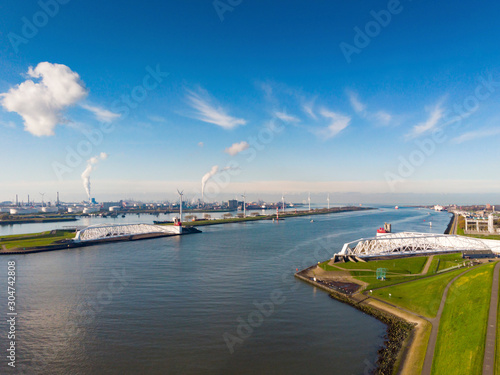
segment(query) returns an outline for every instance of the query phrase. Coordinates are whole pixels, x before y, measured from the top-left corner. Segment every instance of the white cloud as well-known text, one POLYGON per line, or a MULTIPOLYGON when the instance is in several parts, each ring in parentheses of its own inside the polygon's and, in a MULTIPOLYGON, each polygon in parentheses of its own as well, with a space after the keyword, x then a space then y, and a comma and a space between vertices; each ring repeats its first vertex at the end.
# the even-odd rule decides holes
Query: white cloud
POLYGON ((29 67, 28 76, 42 80, 37 83, 29 79, 13 88, 6 93, 0 94, 0 102, 7 111, 17 113, 24 119, 25 130, 36 136, 53 136, 56 125, 66 122, 62 113, 66 108, 75 104, 86 97, 87 91, 78 74, 65 65, 46 62, 40 62, 35 69, 29 67))
POLYGON ((199 88, 198 92, 188 90, 187 98, 190 105, 198 112, 192 116, 192 117, 201 121, 217 125, 225 129, 232 129, 240 125, 245 125, 246 121, 243 119, 233 117, 227 114, 226 110, 219 106, 211 103, 214 101, 205 90, 199 88))
POLYGON ((452 138, 452 142, 459 144, 464 143, 462 142, 470 141, 475 139, 479 139, 500 134, 500 128, 496 127, 497 128, 483 129, 467 132, 453 139, 452 138))
POLYGON ((417 137, 421 135, 436 129, 440 121, 444 115, 444 110, 442 106, 441 102, 437 103, 432 109, 428 109, 429 115, 427 120, 418 124, 414 126, 412 130, 407 136, 411 138, 417 137))
POLYGON ((384 125, 388 125, 392 120, 393 116, 390 114, 386 112, 381 110, 372 115, 378 122, 384 125))
POLYGON ((315 113, 314 112, 314 107, 316 98, 314 98, 310 100, 302 103, 302 108, 304 112, 314 119, 317 119, 317 117, 315 113))
POLYGON ((230 154, 228 155, 234 156, 243 151, 249 148, 249 144, 245 141, 241 141, 243 142, 235 143, 231 146, 227 148, 226 148, 224 152, 230 154))
POLYGON ((339 133, 344 129, 350 125, 351 117, 324 109, 320 109, 320 114, 324 117, 331 120, 330 125, 325 129, 320 130, 320 133, 327 138, 331 138, 335 136, 339 133))
POLYGON ((366 105, 360 102, 357 94, 353 92, 348 92, 348 94, 351 105, 355 111, 355 112, 365 115, 366 107, 366 105))
POLYGON ((202 148, 204 147, 204 142, 199 142, 198 145, 201 149, 202 148))
POLYGON ((151 115, 147 118, 151 121, 161 123, 166 123, 167 121, 164 117, 155 115, 151 115))
POLYGON ((300 118, 299 120, 297 117, 290 115, 289 115, 285 112, 280 112, 278 111, 273 114, 277 117, 277 118, 285 122, 289 123, 296 122, 300 122, 300 118))
POLYGON ((357 114, 363 118, 368 120, 377 122, 379 124, 384 125, 388 125, 392 120, 392 115, 385 111, 381 110, 373 113, 373 112, 367 110, 367 106, 359 100, 358 94, 349 90, 347 93, 352 107, 357 114))
POLYGON ((102 108, 83 103, 80 106, 85 109, 93 113, 99 121, 109 123, 116 119, 120 117, 120 114, 118 114, 102 108))

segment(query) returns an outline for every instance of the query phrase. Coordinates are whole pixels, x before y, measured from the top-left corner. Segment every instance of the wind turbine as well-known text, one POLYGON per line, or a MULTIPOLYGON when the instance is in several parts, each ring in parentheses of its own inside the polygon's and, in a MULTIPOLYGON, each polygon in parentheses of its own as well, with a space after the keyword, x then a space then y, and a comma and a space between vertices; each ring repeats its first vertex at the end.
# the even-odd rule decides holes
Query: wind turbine
POLYGON ((241 195, 243 198, 244 199, 243 204, 244 217, 246 217, 246 193, 242 194, 244 195, 241 195))
POLYGON ((42 197, 42 207, 44 207, 44 197, 45 193, 39 193, 42 197))
POLYGON ((308 199, 309 207, 309 211, 311 211, 311 202, 310 193, 309 191, 308 199))
POLYGON ((182 201, 183 194, 183 190, 182 192, 177 189, 178 195, 179 193, 180 201, 180 221, 182 224, 182 210, 183 200, 182 201))
POLYGON ((328 211, 330 208, 330 194, 328 194, 327 198, 328 206, 328 211))

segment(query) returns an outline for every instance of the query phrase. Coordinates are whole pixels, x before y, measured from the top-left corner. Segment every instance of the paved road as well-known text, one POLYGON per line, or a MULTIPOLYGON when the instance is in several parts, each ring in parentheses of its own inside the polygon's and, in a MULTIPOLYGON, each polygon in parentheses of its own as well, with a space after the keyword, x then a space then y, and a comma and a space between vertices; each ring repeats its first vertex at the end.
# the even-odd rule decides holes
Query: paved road
POLYGON ((495 356, 497 329, 497 310, 498 304, 499 282, 500 262, 498 262, 495 267, 494 271, 492 288, 488 322, 486 338, 485 351, 483 363, 483 368, 482 375, 493 375, 495 368, 495 356))
POLYGON ((435 318, 428 320, 432 323, 432 328, 425 357, 424 363, 422 371, 422 375, 430 375, 431 373, 432 366, 435 349, 441 316, 444 308, 447 296, 449 289, 456 279, 475 268, 476 267, 472 267, 453 278, 448 284, 445 289, 443 294, 438 312, 435 318))

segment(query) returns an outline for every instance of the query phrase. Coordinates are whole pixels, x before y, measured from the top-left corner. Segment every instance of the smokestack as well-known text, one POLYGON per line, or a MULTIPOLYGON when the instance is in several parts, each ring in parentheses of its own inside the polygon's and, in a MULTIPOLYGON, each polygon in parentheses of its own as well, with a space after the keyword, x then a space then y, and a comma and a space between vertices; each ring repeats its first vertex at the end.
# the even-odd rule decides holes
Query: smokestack
POLYGON ((18 196, 16 193, 16 200, 15 205, 18 206, 18 196))
POLYGON ((28 197, 27 206, 31 205, 30 204, 30 198, 28 193, 28 197))
POLYGON ((56 206, 59 206, 60 202, 59 204, 59 192, 57 192, 57 199, 56 206))

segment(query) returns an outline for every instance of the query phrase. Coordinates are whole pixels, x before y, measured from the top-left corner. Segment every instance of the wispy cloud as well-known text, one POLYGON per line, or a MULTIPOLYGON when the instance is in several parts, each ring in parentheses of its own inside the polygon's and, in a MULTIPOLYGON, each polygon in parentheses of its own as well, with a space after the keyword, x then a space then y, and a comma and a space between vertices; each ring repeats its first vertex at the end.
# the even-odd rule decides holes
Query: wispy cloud
POLYGON ((307 101, 303 101, 302 106, 303 111, 311 117, 311 118, 316 119, 318 118, 314 112, 314 109, 316 98, 314 98, 307 101))
POLYGON ((467 132, 453 139, 452 140, 453 143, 460 144, 469 141, 482 138, 494 136, 500 134, 500 127, 496 127, 494 128, 480 129, 473 131, 467 132))
POLYGON ((376 122, 377 124, 384 125, 389 125, 394 117, 391 114, 383 110, 380 110, 376 112, 372 112, 367 110, 366 104, 362 103, 357 93, 348 90, 347 93, 351 105, 354 111, 361 117, 370 121, 376 122))
POLYGON ((207 91, 200 88, 196 92, 188 89, 186 97, 190 106, 198 112, 190 116, 201 121, 217 125, 225 129, 232 129, 240 125, 246 125, 246 120, 230 116, 225 109, 215 103, 215 100, 211 98, 207 91))
POLYGON ((348 94, 351 105, 355 111, 356 113, 361 114, 364 116, 366 113, 366 105, 362 103, 361 102, 356 92, 348 91, 348 94))
POLYGON ((232 156, 234 156, 243 151, 249 148, 249 144, 245 141, 241 141, 243 142, 235 143, 231 146, 227 148, 226 148, 224 152, 232 156))
POLYGON ((294 116, 290 115, 289 115, 284 111, 282 112, 276 111, 274 114, 277 118, 285 122, 290 123, 295 123, 300 122, 300 119, 294 116))
POLYGON ((328 139, 334 137, 340 133, 344 129, 348 127, 351 121, 351 117, 325 109, 324 108, 320 110, 320 114, 324 117, 330 120, 330 124, 326 128, 319 130, 318 133, 322 135, 328 139))
POLYGON ((444 117, 445 111, 442 105, 442 99, 437 104, 432 107, 428 108, 427 111, 429 114, 427 120, 424 121, 414 126, 411 132, 407 134, 407 138, 414 138, 437 129, 438 126, 441 120, 444 117))
POLYGON ((166 123, 167 121, 164 117, 155 115, 149 115, 148 118, 151 121, 161 123, 166 123))
POLYGON ((376 120, 377 121, 382 124, 387 125, 392 121, 393 117, 391 114, 382 110, 377 112, 372 115, 376 120))
POLYGON ((110 111, 106 109, 91 105, 86 103, 83 103, 79 105, 85 109, 93 113, 99 121, 109 123, 116 119, 120 117, 120 114, 115 113, 110 111))

